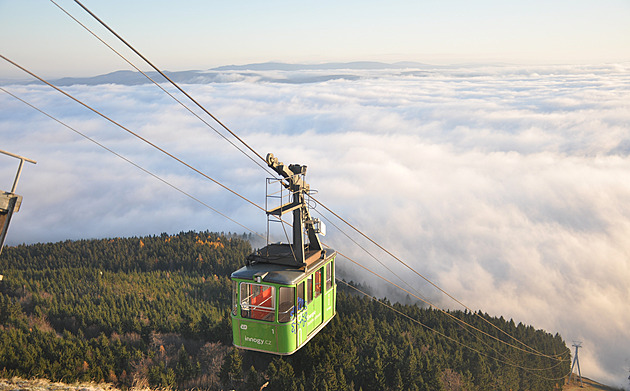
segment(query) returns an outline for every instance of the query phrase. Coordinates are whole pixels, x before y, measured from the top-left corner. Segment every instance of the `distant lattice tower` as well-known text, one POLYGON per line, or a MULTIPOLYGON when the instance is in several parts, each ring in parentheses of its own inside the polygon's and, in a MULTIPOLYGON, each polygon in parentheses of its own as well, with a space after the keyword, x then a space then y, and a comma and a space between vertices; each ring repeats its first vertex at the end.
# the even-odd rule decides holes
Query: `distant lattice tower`
POLYGON ((11 191, 0 191, 0 253, 1 253, 12 215, 19 210, 21 204, 22 198, 20 195, 15 194, 15 190, 20 176, 23 164, 26 161, 35 164, 35 161, 24 157, 0 150, 0 153, 9 156, 20 159, 19 166, 11 191))
POLYGON ((580 387, 583 387, 583 383, 582 380, 580 367, 578 355, 579 348, 581 347, 582 342, 580 342, 574 341, 574 343, 575 344, 571 345, 575 347, 575 352, 574 359, 572 364, 570 373, 568 381, 570 383, 573 376, 573 371, 576 364, 577 363, 578 376, 579 376, 580 383, 580 387))

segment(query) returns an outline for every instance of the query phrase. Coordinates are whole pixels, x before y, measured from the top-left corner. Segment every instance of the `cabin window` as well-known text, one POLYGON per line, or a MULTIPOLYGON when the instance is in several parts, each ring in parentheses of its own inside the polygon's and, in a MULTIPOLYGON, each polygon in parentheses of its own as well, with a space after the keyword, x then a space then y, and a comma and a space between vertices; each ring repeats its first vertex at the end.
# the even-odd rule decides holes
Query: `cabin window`
POLYGON ((232 313, 235 317, 237 315, 238 305, 238 284, 236 281, 232 281, 232 313))
POLYGON ((278 322, 283 323, 289 322, 293 316, 295 316, 294 304, 295 302, 295 287, 279 287, 279 307, 278 322))
POLYGON ((306 305, 304 293, 304 282, 302 282, 298 284, 297 289, 297 311, 300 311, 306 308, 306 305))
POLYGON ((320 296, 322 291, 322 272, 323 268, 321 269, 316 271, 314 275, 314 297, 316 298, 320 296))
POLYGON ((307 281, 307 303, 309 304, 312 302, 313 298, 313 274, 312 274, 308 276, 307 281))
POLYGON ((248 318, 267 321, 274 321, 275 305, 275 288, 271 286, 266 285, 241 282, 240 296, 241 316, 244 318, 248 318))
POLYGON ((333 273, 333 263, 332 261, 326 265, 326 289, 327 291, 332 288, 333 283, 332 282, 334 278, 333 273))

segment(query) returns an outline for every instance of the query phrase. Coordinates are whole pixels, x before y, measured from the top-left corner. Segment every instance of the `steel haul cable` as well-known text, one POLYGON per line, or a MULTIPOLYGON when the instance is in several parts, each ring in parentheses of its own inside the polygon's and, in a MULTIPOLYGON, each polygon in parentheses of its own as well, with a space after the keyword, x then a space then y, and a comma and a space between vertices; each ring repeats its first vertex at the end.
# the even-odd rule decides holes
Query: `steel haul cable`
POLYGON ((148 170, 122 155, 116 152, 69 125, 58 119, 53 116, 5 89, 0 87, 1 90, 9 95, 25 104, 44 115, 95 144, 135 167, 165 184, 177 191, 225 218, 247 230, 259 236, 264 239, 264 237, 250 228, 242 224, 204 202, 187 192, 174 185, 161 177, 148 170))
MULTIPOLYGON (((34 106, 14 95, 4 89, 0 88, 3 91, 33 108, 43 114, 72 130, 90 141, 91 141, 110 152, 152 176, 177 190, 221 215, 226 218, 236 223, 251 232, 255 233, 254 231, 239 223, 199 200, 178 188, 152 173, 110 149, 90 138, 73 128, 34 106)), ((339 254, 362 267, 385 281, 390 282, 382 276, 361 265, 341 253, 339 254)), ((413 294, 394 284, 398 288, 403 290, 408 293, 413 294)), ((550 368, 545 368, 543 369, 528 369, 531 370, 546 370, 550 368)), ((456 318, 454 319, 462 323, 466 323, 456 318)), ((524 368, 512 363, 511 365, 526 369, 524 368)), ((489 345, 483 343, 487 346, 489 345)), ((442 312, 446 311, 441 310, 442 312)), ((481 330, 476 329, 477 331, 481 330)), ((509 346, 513 346, 508 344, 509 346)))
MULTIPOLYGON (((343 253, 337 252, 344 258, 369 272, 375 276, 414 297, 432 308, 434 308, 461 325, 466 327, 465 330, 473 336, 472 330, 515 349, 529 354, 533 354, 547 358, 551 358, 546 355, 537 354, 506 342, 458 318, 434 304, 424 297, 421 296, 417 290, 365 248, 358 243, 330 220, 320 213, 320 216, 328 222, 359 247, 377 262, 416 293, 413 293, 389 280, 381 275, 364 266, 343 253)), ((479 341, 493 350, 497 351, 482 341, 480 336, 474 335, 479 341)), ((567 360, 561 360, 561 362, 567 360)), ((552 358, 557 359, 557 357, 552 358)))
POLYGON ((196 117, 211 129, 245 156, 269 174, 274 175, 266 166, 255 160, 249 155, 230 140, 209 123, 164 88, 146 73, 133 64, 132 62, 106 42, 89 28, 73 16, 66 10, 53 0, 49 0, 69 17, 82 27, 131 66, 150 81, 194 116, 196 117))
MULTIPOLYGON (((374 301, 386 307, 400 315, 448 340, 466 348, 481 355, 499 362, 528 372, 546 370, 552 369, 561 364, 561 362, 552 367, 544 369, 534 369, 525 367, 493 357, 465 344, 458 341, 432 328, 418 320, 398 310, 392 306, 376 298, 354 286, 340 279, 336 278, 336 282, 340 282, 353 289, 374 301)), ((565 379, 568 374, 558 378, 548 378, 536 373, 530 373, 533 375, 545 380, 556 381, 565 379)))
POLYGON ((549 368, 537 369, 529 369, 532 370, 546 370, 554 367, 558 365, 562 362, 566 362, 568 360, 558 360, 558 357, 536 354, 518 347, 501 340, 470 324, 460 319, 440 308, 428 301, 419 297, 413 293, 394 283, 383 276, 362 265, 348 256, 340 252, 338 252, 340 256, 345 258, 351 262, 369 272, 375 276, 412 296, 421 301, 452 319, 461 325, 464 325, 500 343, 502 343, 512 348, 528 354, 533 354, 541 357, 553 359, 559 361, 559 363, 549 368))
POLYGON ((141 58, 163 77, 167 80, 183 94, 188 98, 215 121, 246 147, 260 159, 265 162, 267 160, 258 153, 217 118, 185 91, 181 87, 165 74, 150 61, 131 45, 118 34, 103 21, 86 7, 79 1, 75 0, 75 2, 103 26, 108 30, 129 48, 141 58))
MULTIPOLYGON (((157 149, 168 156, 196 172, 251 204, 264 211, 264 208, 258 205, 204 173, 178 158, 161 148, 115 121, 74 97, 40 77, 38 76, 2 55, 0 55, 1 58, 15 66, 61 93, 119 127, 157 149)), ((313 199, 338 218, 356 230, 356 229, 345 220, 333 212, 327 207, 313 197, 313 199)), ((534 349, 519 341, 522 344, 535 351, 534 349)), ((414 269, 405 264, 408 267, 412 270, 414 269)), ((376 244, 372 239, 369 240, 376 244)), ((367 238, 366 234, 361 234, 363 235, 367 238)), ((377 245, 381 248, 383 246, 377 245)), ((437 286, 431 282, 432 285, 437 286)), ((554 358, 556 357, 548 356, 554 358)))
MULTIPOLYGON (((265 162, 264 158, 207 110, 187 93, 178 85, 154 65, 145 57, 93 13, 77 0, 74 1, 114 35, 126 45, 180 91, 238 140, 259 158, 265 162)), ((56 87, 11 61, 4 56, 0 56, 7 61, 48 85, 100 115, 104 118, 144 141, 177 161, 193 170, 253 205, 262 210, 265 210, 251 201, 225 186, 178 158, 112 120, 56 87)), ((441 292, 456 302, 474 313, 471 309, 434 283, 383 247, 319 201, 312 197, 315 201, 336 217, 356 231, 364 237, 422 278, 441 292)), ((493 325, 482 317, 477 314, 482 319, 506 335, 540 355, 552 358, 554 357, 539 352, 493 325)))
MULTIPOLYGON (((78 0, 73 0, 103 26, 154 69, 192 101, 231 134, 245 146, 263 161, 267 161, 263 157, 206 109, 187 93, 176 83, 168 77, 150 61, 97 16, 86 7, 78 0)), ((410 266, 402 260, 376 242, 319 201, 314 197, 311 198, 336 217, 382 250, 426 281, 455 302, 474 313, 474 311, 433 282, 410 266)), ((501 330, 480 316, 479 317, 498 330, 524 346, 530 348, 534 352, 542 356, 546 355, 528 346, 514 337, 501 330)))
POLYGON ((259 209, 264 211, 264 208, 258 205, 252 201, 233 190, 189 164, 158 146, 147 139, 134 132, 105 115, 66 92, 55 86, 49 82, 0 54, 0 58, 1 58, 49 86, 98 115, 132 135, 153 147, 176 161, 208 179, 259 209))
MULTIPOLYGON (((343 218, 334 212, 320 201, 312 197, 315 201, 330 213, 343 222, 362 236, 397 261, 417 275, 451 299, 473 313, 477 313, 470 308, 423 275, 394 254, 379 244, 367 235, 343 218)), ((514 337, 510 335, 479 315, 477 314, 480 318, 505 335, 518 342, 524 346, 532 350, 532 353, 538 355, 556 359, 554 356, 547 355, 536 350, 514 337)))

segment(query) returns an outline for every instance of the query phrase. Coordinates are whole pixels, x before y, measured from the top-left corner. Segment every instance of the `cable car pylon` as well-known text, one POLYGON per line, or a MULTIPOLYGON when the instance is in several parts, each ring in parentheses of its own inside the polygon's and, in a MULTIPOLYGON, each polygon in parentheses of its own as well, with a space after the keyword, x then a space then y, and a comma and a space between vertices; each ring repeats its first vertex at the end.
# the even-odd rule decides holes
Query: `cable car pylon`
POLYGON ((15 194, 18 182, 21 175, 22 168, 25 161, 31 163, 36 164, 36 161, 8 152, 0 150, 2 154, 16 158, 20 160, 17 172, 12 186, 11 191, 4 191, 0 193, 0 255, 2 251, 8 229, 13 213, 18 212, 20 208, 22 200, 22 196, 15 194))
POLYGON ((575 347, 575 354, 570 373, 569 375, 568 384, 570 384, 571 380, 573 377, 573 371, 576 364, 577 362, 577 367, 580 383, 580 387, 583 387, 583 385, 580 367, 579 362, 578 353, 578 349, 582 346, 582 342, 577 342, 575 340, 572 346, 575 347))

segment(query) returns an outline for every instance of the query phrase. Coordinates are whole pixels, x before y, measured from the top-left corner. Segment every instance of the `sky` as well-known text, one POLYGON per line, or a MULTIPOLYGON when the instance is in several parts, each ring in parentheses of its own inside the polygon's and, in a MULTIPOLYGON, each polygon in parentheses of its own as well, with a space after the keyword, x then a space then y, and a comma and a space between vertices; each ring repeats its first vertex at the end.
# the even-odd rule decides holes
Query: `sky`
MULTIPOLYGON (((207 69, 222 65, 274 61, 313 63, 333 61, 417 61, 428 65, 410 69, 307 71, 210 71, 206 80, 184 88, 260 153, 273 152, 281 161, 308 165, 307 181, 317 190, 319 199, 470 307, 562 335, 569 347, 576 339, 584 344, 579 356, 583 375, 617 386, 626 386, 630 361, 630 313, 626 310, 630 297, 630 97, 630 3, 622 1, 582 2, 475 2, 370 2, 318 3, 316 8, 290 2, 209 5, 205 2, 147 2, 84 2, 163 70, 207 69), (321 81, 303 83, 305 76, 321 81)), ((24 197, 21 211, 14 216, 7 240, 8 245, 72 239, 147 235, 194 230, 241 232, 245 230, 0 90, 0 148, 38 161, 36 165, 26 164, 16 192, 24 197)), ((71 93, 262 206, 267 174, 154 86, 117 84, 64 86, 71 93)), ((44 1, 0 1, 0 53, 45 78, 91 76, 130 68, 51 3, 44 1)), ((264 214, 45 86, 7 81, 30 78, 3 61, 0 65, 1 86, 259 233, 266 231, 264 214)), ((380 272, 386 271, 330 225, 324 241, 380 272)), ((9 189, 17 168, 17 160, 0 155, 0 188, 9 189)), ((444 308, 460 309, 418 279, 407 281, 444 308)), ((58 3, 118 48, 121 48, 70 1, 58 3)), ((408 276, 396 263, 350 234, 400 274, 408 276)), ((340 261, 341 271, 354 280, 370 278, 340 261)))
MULTIPOLYGON (((416 61, 434 63, 489 62, 537 63, 549 64, 618 62, 630 60, 630 28, 627 22, 630 11, 628 0, 578 1, 467 1, 461 0, 429 1, 337 1, 325 0, 316 2, 274 1, 215 2, 186 0, 175 3, 168 1, 96 1, 84 0, 84 4, 162 68, 172 70, 206 69, 215 66, 272 61, 312 63, 334 61, 416 61)), ((47 77, 94 75, 127 66, 113 56, 48 0, 13 1, 0 0, 0 46, 4 55, 47 77)), ((59 4, 98 32, 104 31, 71 0, 59 0, 59 4)), ((9 67, 0 71, 11 76, 22 75, 9 67)))

